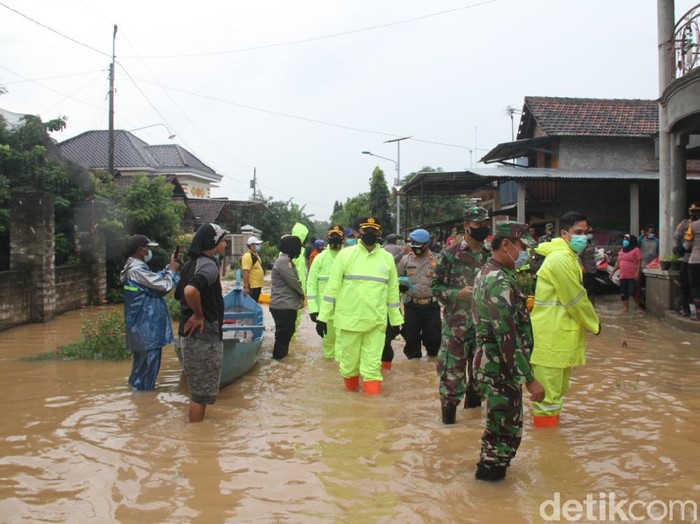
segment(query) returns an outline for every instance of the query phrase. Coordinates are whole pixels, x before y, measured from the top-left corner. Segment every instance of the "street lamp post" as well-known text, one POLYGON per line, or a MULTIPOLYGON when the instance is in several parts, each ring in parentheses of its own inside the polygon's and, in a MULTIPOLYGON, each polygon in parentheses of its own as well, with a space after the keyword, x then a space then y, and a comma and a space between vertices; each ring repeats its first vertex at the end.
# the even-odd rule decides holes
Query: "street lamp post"
POLYGON ((400 207, 400 185, 401 181, 400 170, 400 145, 401 141, 412 138, 410 135, 406 137, 398 138, 385 141, 384 143, 388 143, 397 142, 397 159, 396 161, 392 159, 374 154, 368 151, 364 151, 361 153, 365 154, 393 162, 395 164, 396 172, 396 177, 394 182, 394 186, 396 189, 396 203, 397 207, 396 214, 396 234, 401 236, 400 207))
MULTIPOLYGON (((399 174, 399 166, 398 162, 390 158, 374 154, 369 151, 362 151, 362 154, 364 154, 372 156, 386 160, 395 163, 396 177, 394 181, 394 186, 398 186, 399 174)), ((397 194, 397 235, 399 232, 399 214, 398 205, 399 207, 398 193, 397 194)))

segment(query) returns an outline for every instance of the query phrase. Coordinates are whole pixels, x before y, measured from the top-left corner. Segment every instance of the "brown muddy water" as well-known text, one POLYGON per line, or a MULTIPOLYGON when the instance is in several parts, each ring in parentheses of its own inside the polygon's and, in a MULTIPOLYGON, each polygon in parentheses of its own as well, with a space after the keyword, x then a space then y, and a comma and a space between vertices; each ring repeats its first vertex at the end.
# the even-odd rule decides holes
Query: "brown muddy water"
POLYGON ((441 423, 434 360, 406 361, 399 342, 393 369, 385 373, 382 394, 376 398, 344 391, 336 365, 322 359, 320 341, 306 315, 288 358, 281 362, 271 361, 272 323, 270 315, 262 360, 250 374, 223 390, 202 424, 187 423, 187 398, 172 345, 164 349, 164 359, 155 393, 132 393, 125 385, 131 362, 34 362, 26 359, 79 338, 82 315, 94 315, 91 309, 65 314, 45 325, 28 325, 0 333, 2 424, 0 434, 0 522, 361 522, 404 523, 479 522, 510 523, 556 521, 603 522, 641 516, 644 523, 666 514, 664 521, 693 522, 692 504, 700 503, 700 339, 696 334, 678 331, 649 316, 618 313, 619 303, 612 295, 600 301, 603 334, 589 338, 588 365, 575 370, 560 429, 533 429, 527 400, 524 440, 505 481, 495 484, 477 482, 473 476, 483 424, 480 410, 459 410, 457 424, 448 428, 441 423), (683 520, 678 501, 685 502, 683 520))

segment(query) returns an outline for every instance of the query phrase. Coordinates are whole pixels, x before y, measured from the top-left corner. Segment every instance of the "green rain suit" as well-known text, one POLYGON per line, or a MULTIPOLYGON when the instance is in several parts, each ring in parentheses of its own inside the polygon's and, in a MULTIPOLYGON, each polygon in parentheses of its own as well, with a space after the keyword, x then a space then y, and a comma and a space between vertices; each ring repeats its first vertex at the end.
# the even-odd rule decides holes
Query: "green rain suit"
MULTIPOLYGON (((292 261, 297 270, 298 275, 301 282, 304 293, 306 295, 307 270, 306 265, 306 261, 304 253, 304 246, 309 230, 304 224, 298 222, 293 226, 291 234, 300 239, 302 246, 302 250, 299 256, 292 261)), ((301 308, 297 312, 297 317, 295 327, 294 338, 297 339, 298 330, 302 315, 303 313, 301 308)))
POLYGON ((364 381, 382 381, 380 368, 388 316, 390 326, 400 326, 403 322, 400 306, 398 277, 393 257, 378 244, 369 252, 361 242, 354 246, 345 248, 338 254, 332 268, 322 301, 318 320, 325 322, 333 321, 338 339, 337 344, 340 351, 340 373, 345 379, 361 375, 364 381))
MULTIPOLYGON (((310 314, 319 313, 321 307, 323 295, 327 285, 331 271, 337 257, 342 250, 337 251, 327 248, 316 256, 311 265, 307 279, 307 292, 308 310, 310 314)), ((332 319, 327 322, 327 332, 323 339, 322 345, 323 349, 323 354, 325 358, 339 360, 339 354, 335 353, 336 334, 333 320, 332 319)))
POLYGON ((551 241, 540 244, 535 251, 546 258, 537 274, 537 282, 535 294, 535 303, 531 318, 534 342, 531 360, 535 376, 546 391, 545 399, 540 403, 533 403, 535 417, 558 416, 562 409, 563 397, 567 393, 571 367, 585 364, 586 331, 596 334, 600 332, 600 322, 582 284, 582 271, 575 253, 564 239, 556 238, 551 241))

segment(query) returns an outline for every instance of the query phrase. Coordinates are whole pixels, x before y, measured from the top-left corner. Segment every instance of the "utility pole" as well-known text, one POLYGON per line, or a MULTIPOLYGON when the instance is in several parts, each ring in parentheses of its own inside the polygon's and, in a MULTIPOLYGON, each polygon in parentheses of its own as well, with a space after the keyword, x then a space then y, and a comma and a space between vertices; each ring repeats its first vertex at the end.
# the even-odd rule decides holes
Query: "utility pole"
MULTIPOLYGON (((672 203, 673 182, 671 166, 671 136, 667 131, 667 119, 665 106, 660 101, 659 106, 659 233, 662 240, 659 247, 659 255, 664 256, 670 253, 671 241, 674 226, 678 223, 673 215, 672 203)), ((665 90, 673 80, 671 53, 673 46, 673 39, 675 8, 673 0, 658 0, 657 5, 659 97, 662 97, 665 90)))
POLYGON ((384 143, 390 143, 397 142, 397 152, 396 175, 395 185, 396 189, 396 204, 397 208, 396 213, 396 233, 401 239, 400 211, 401 207, 400 200, 400 185, 401 181, 400 170, 400 145, 401 141, 412 138, 411 136, 399 138, 385 141, 384 143))
POLYGON ((117 30, 117 26, 115 23, 113 30, 113 37, 112 60, 110 67, 110 76, 109 80, 110 84, 109 91, 109 115, 108 148, 108 171, 113 177, 115 173, 114 156, 115 158, 114 115, 114 97, 115 91, 114 87, 115 75, 115 45, 117 30))

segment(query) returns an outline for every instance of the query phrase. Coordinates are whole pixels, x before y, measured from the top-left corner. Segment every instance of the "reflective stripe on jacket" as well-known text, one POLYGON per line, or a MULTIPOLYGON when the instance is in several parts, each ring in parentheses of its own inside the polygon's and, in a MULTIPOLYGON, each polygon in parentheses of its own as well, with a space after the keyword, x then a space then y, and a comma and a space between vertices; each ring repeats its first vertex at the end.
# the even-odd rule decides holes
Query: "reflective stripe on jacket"
POLYGON ((357 245, 344 248, 335 259, 323 297, 318 319, 325 322, 332 319, 336 328, 352 331, 369 331, 386 325, 388 315, 390 325, 399 326, 404 322, 400 310, 398 278, 393 257, 377 244, 372 251, 368 251, 361 242, 357 245))
POLYGON ((537 247, 535 252, 546 257, 537 274, 537 282, 535 294, 535 304, 531 316, 534 341, 531 364, 560 368, 585 364, 585 353, 586 331, 597 334, 600 327, 599 320, 582 284, 582 271, 575 253, 563 238, 556 238, 537 247))

